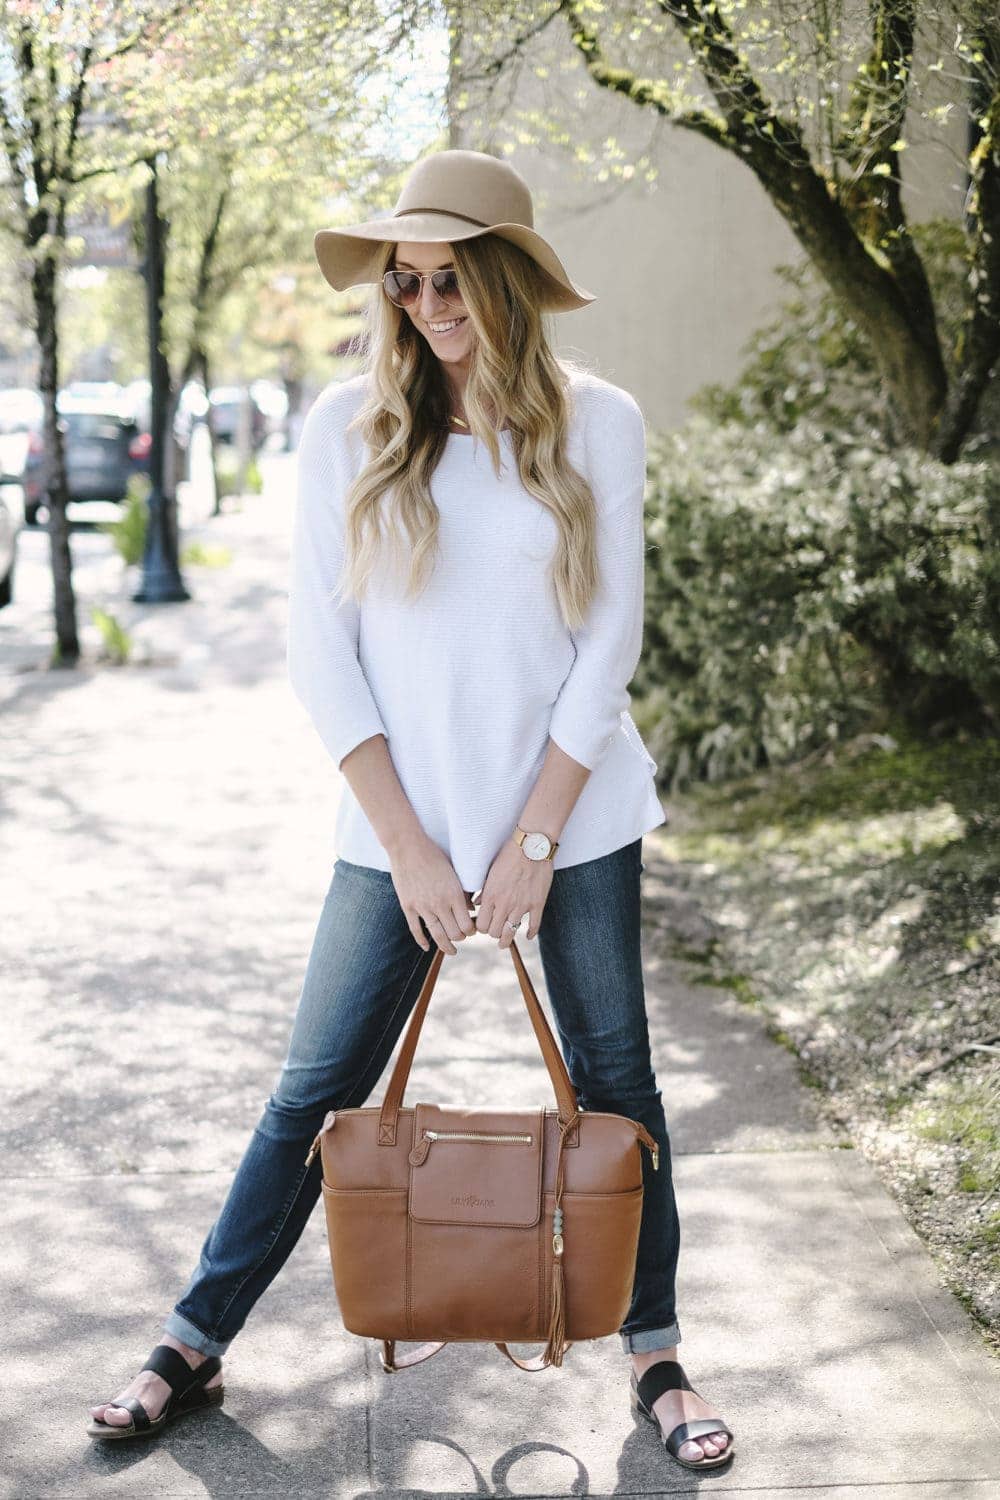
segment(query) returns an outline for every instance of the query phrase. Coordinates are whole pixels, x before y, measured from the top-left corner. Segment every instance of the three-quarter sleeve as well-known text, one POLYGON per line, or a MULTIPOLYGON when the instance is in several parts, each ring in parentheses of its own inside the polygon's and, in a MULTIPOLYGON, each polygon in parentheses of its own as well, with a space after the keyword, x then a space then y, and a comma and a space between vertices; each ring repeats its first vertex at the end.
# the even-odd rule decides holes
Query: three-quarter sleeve
POLYGON ((355 601, 342 598, 335 591, 343 556, 343 496, 351 476, 347 436, 344 431, 343 402, 337 403, 337 386, 329 386, 316 398, 303 423, 297 455, 297 490, 291 540, 287 642, 287 669, 290 683, 338 768, 346 755, 366 738, 387 731, 358 657, 359 607, 355 601))
POLYGON ((608 749, 630 704, 629 686, 640 658, 644 621, 644 499, 646 468, 646 433, 641 409, 628 392, 614 387, 613 400, 601 399, 586 415, 587 474, 597 506, 597 548, 599 584, 583 627, 571 633, 576 655, 553 706, 549 735, 566 753, 592 770, 608 749))

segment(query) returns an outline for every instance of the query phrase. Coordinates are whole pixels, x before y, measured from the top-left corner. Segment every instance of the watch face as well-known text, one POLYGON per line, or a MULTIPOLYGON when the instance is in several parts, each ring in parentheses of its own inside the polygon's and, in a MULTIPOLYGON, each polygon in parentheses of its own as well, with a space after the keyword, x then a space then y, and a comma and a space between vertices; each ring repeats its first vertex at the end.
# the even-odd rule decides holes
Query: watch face
POLYGON ((531 833, 526 835, 522 843, 522 849, 529 858, 540 861, 548 856, 551 846, 548 836, 543 833, 531 833))

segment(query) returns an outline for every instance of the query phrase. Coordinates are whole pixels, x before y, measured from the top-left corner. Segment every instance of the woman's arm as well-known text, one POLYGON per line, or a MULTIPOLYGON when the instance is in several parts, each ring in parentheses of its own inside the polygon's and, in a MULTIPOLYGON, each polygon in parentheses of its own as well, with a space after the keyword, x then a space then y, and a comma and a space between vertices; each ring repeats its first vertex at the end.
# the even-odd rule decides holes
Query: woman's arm
POLYGON ((287 650, 288 675, 295 691, 386 851, 422 835, 421 825, 401 785, 388 749, 386 728, 358 658, 359 610, 356 602, 333 595, 343 556, 343 497, 351 472, 344 429, 351 408, 337 386, 323 390, 308 412, 299 438, 296 507, 292 533, 287 650))
POLYGON ((346 404, 336 385, 323 390, 310 408, 303 424, 297 458, 297 493, 291 540, 287 650, 287 672, 293 688, 338 768, 351 750, 374 734, 388 734, 358 658, 359 610, 356 603, 333 594, 343 555, 342 497, 350 476, 345 434, 346 404))
POLYGON ((312 405, 303 425, 298 454, 298 487, 292 536, 287 649, 288 674, 293 688, 391 860, 393 881, 413 937, 422 949, 430 946, 419 925, 422 919, 443 951, 456 952, 454 944, 475 931, 466 896, 446 855, 426 834, 400 782, 389 751, 387 730, 358 657, 360 611, 357 604, 334 594, 343 556, 342 498, 351 477, 344 429, 350 405, 337 387, 327 387, 312 405))
POLYGON ((419 820, 401 785, 384 736, 379 733, 363 741, 348 753, 341 764, 341 770, 363 810, 380 843, 393 860, 398 858, 410 847, 421 844, 427 837, 419 820))
POLYGON ((543 832, 554 842, 558 842, 564 827, 590 775, 590 771, 564 752, 556 742, 550 738, 540 772, 517 820, 520 827, 532 832, 543 832))
POLYGON ((640 407, 628 393, 614 386, 611 400, 596 401, 587 415, 586 436, 589 478, 597 507, 597 546, 599 585, 583 627, 572 633, 576 656, 554 703, 549 734, 562 750, 582 766, 592 770, 606 752, 620 726, 622 713, 630 706, 629 686, 641 655, 644 621, 644 500, 646 469, 645 427, 640 407))

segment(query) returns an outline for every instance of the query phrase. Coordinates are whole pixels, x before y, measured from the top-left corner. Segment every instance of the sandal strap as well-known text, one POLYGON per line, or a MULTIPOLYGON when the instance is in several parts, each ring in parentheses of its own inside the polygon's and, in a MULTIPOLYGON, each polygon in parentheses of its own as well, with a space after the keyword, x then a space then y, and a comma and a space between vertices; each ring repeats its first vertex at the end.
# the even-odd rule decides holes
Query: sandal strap
POLYGON ((733 1434, 723 1421, 716 1419, 697 1419, 689 1422, 681 1423, 671 1431, 664 1441, 668 1450, 674 1457, 678 1456, 678 1449, 686 1441, 693 1438, 719 1432, 725 1433, 732 1440, 733 1434))
MULTIPOLYGON (((128 1397, 119 1402, 108 1403, 109 1405, 129 1411, 132 1416, 132 1429, 136 1431, 143 1431, 149 1429, 151 1425, 151 1420, 146 1410, 140 1401, 134 1397, 128 1397)), ((116 1424, 104 1424, 113 1427, 116 1424)), ((118 1430, 127 1431, 126 1427, 118 1430)))
POLYGON ((666 1391, 677 1389, 694 1391, 679 1361, 664 1359, 652 1364, 637 1381, 637 1393, 644 1406, 651 1411, 654 1402, 666 1391))
POLYGON ((170 1388, 172 1397, 178 1397, 190 1390, 203 1385, 221 1369, 221 1360, 216 1356, 209 1356, 194 1370, 180 1352, 164 1344, 156 1346, 142 1368, 160 1376, 170 1388))

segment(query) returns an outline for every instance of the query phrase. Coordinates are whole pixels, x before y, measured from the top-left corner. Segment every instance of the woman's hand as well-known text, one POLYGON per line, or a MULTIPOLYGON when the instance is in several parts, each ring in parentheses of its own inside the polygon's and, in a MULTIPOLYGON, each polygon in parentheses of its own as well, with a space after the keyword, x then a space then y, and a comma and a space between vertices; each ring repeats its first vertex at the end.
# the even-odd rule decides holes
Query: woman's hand
POLYGON ((508 948, 515 934, 506 921, 517 921, 525 914, 530 915, 525 937, 530 940, 536 937, 553 878, 552 859, 530 860, 512 839, 508 839, 494 858, 480 894, 479 909, 475 926, 477 930, 499 939, 500 948, 508 948))
POLYGON ((427 952, 430 946, 420 926, 421 918, 437 944, 446 953, 455 954, 458 950, 452 945, 477 932, 472 916, 474 909, 471 894, 463 890, 456 872, 442 849, 428 837, 394 849, 390 858, 392 880, 409 928, 419 946, 427 952))

